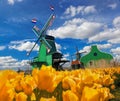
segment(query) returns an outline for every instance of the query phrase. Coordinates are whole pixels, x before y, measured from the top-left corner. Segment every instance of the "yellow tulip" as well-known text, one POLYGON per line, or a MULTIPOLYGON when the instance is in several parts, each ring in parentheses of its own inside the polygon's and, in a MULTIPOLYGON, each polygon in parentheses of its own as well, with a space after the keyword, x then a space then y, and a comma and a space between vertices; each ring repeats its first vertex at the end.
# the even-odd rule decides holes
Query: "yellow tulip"
POLYGON ((22 79, 20 83, 22 87, 25 94, 30 95, 31 95, 33 91, 36 87, 35 81, 34 81, 33 77, 32 77, 29 75, 28 75, 22 79))
POLYGON ((54 96, 51 98, 45 98, 43 97, 39 100, 42 101, 56 101, 56 98, 54 96))
POLYGON ((20 82, 22 82, 17 80, 13 82, 14 87, 17 93, 18 92, 19 92, 23 90, 23 89, 20 83, 20 82))
POLYGON ((63 77, 62 75, 55 75, 53 80, 49 88, 47 88, 48 93, 49 92, 53 92, 60 82, 62 81, 63 77))
POLYGON ((115 97, 110 93, 110 89, 106 87, 102 88, 97 89, 98 92, 100 92, 100 98, 101 100, 99 101, 109 101, 107 100, 111 99, 115 97))
POLYGON ((120 68, 92 68, 83 70, 61 71, 57 71, 53 68, 51 66, 47 66, 43 65, 39 71, 39 69, 35 69, 32 71, 32 75, 25 75, 24 72, 22 72, 18 73, 12 70, 4 70, 0 71, 0 101, 14 101, 12 100, 21 101, 26 101, 31 98, 31 100, 36 100, 40 99, 40 101, 55 101, 61 97, 61 96, 63 97, 59 99, 62 99, 64 101, 107 101, 112 98, 114 97, 110 92, 110 89, 114 89, 115 89, 114 81, 118 78, 113 74, 119 74, 120 72, 120 68), (45 97, 38 98, 36 97, 39 97, 39 92, 41 94, 40 96, 44 96, 45 97), (49 95, 53 95, 53 97, 52 98, 48 98, 49 95), (58 85, 58 89, 54 89, 57 87, 58 85), (61 85, 61 81, 62 83, 62 88, 61 85), (110 87, 111 88, 109 89, 108 87, 110 87), (60 91, 57 90, 60 89, 60 91), (55 95, 56 97, 56 98, 54 97, 55 95), (60 86, 59 84, 60 82, 60 86), (62 96, 61 94, 62 92, 62 96))
POLYGON ((40 69, 36 68, 34 70, 33 68, 32 75, 32 76, 36 84, 38 85, 38 78, 39 70, 40 69))
POLYGON ((27 101, 27 95, 23 92, 19 92, 21 93, 16 94, 15 100, 18 101, 27 101))
POLYGON ((109 87, 113 90, 116 88, 114 84, 113 84, 109 87))
POLYGON ((101 101, 99 100, 100 98, 100 93, 96 90, 92 88, 90 88, 86 86, 87 87, 84 87, 82 94, 81 101, 101 101))
POLYGON ((7 81, 2 85, 0 87, 0 101, 13 101, 15 95, 15 91, 13 87, 10 83, 11 82, 7 81))
POLYGON ((49 92, 53 92, 54 90, 57 86, 61 80, 63 78, 60 76, 56 76, 55 73, 56 72, 55 69, 54 69, 50 66, 45 66, 43 65, 40 70, 33 70, 33 73, 32 74, 34 79, 36 83, 38 88, 40 89, 38 90, 45 90, 49 92))
POLYGON ((116 80, 117 78, 114 74, 112 77, 113 80, 116 80))
POLYGON ((68 91, 63 91, 62 98, 63 96, 63 101, 79 101, 79 99, 76 94, 71 91, 72 90, 66 90, 68 91))
POLYGON ((34 93, 32 93, 31 97, 31 101, 36 101, 36 98, 34 93))
POLYGON ((41 90, 46 90, 50 87, 51 87, 52 84, 53 86, 54 74, 49 71, 45 70, 40 70, 38 76, 38 88, 41 90))
POLYGON ((74 92, 76 92, 76 82, 71 78, 73 77, 67 77, 69 76, 65 77, 62 81, 62 87, 65 89, 70 89, 74 92))
POLYGON ((114 83, 114 81, 111 77, 110 75, 105 75, 102 80, 103 81, 103 85, 108 86, 109 86, 109 85, 114 83))

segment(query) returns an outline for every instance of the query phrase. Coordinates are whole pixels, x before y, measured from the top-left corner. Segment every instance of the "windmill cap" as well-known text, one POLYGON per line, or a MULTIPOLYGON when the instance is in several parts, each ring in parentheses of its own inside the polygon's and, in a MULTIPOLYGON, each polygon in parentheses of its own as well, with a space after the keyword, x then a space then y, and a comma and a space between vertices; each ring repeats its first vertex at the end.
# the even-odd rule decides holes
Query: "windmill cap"
POLYGON ((46 34, 45 39, 54 40, 56 39, 52 36, 48 35, 47 35, 46 34))

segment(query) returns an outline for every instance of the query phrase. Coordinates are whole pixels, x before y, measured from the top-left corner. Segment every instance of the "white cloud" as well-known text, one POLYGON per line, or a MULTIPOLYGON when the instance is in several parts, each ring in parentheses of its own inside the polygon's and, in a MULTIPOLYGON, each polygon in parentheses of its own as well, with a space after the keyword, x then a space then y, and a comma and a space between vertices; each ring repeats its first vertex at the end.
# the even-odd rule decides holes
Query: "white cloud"
POLYGON ((68 53, 64 54, 63 55, 62 61, 63 60, 68 60, 70 62, 66 62, 63 66, 63 69, 71 69, 71 64, 70 60, 71 62, 70 58, 70 54, 68 53))
POLYGON ((55 43, 57 50, 61 50, 61 45, 57 43, 55 43))
POLYGON ((118 38, 120 35, 120 29, 113 28, 111 29, 105 30, 89 38, 89 42, 93 42, 102 41, 108 41, 109 40, 118 38))
POLYGON ((2 63, 9 63, 18 61, 10 56, 5 56, 7 57, 0 57, 0 61, 2 61, 2 63))
POLYGON ((8 0, 8 3, 12 5, 14 4, 14 0, 8 0))
POLYGON ((115 9, 117 7, 117 3, 114 3, 107 6, 111 8, 111 9, 115 9))
POLYGON ((5 49, 7 47, 5 46, 0 46, 0 51, 5 49))
POLYGON ((80 52, 87 52, 85 54, 89 52, 90 52, 91 46, 87 46, 83 47, 83 50, 78 51, 80 52))
POLYGON ((63 58, 67 60, 70 56, 70 54, 68 53, 66 54, 65 55, 64 53, 63 58))
POLYGON ((115 54, 114 55, 115 62, 116 61, 120 62, 120 47, 116 47, 116 48, 109 50, 113 53, 111 54, 115 54))
POLYGON ((66 15, 70 14, 72 17, 76 15, 76 8, 74 6, 70 6, 69 9, 68 7, 64 13, 66 15))
POLYGON ((75 19, 65 21, 64 25, 63 23, 64 26, 71 25, 80 25, 85 22, 86 22, 88 21, 82 18, 73 18, 75 19))
MULTIPOLYGON (((111 48, 112 46, 113 45, 108 43, 106 44, 94 44, 92 45, 97 45, 97 47, 99 50, 111 48)), ((90 52, 92 44, 91 46, 87 46, 83 47, 83 50, 78 51, 80 52, 87 52, 88 53, 89 52, 90 52)), ((86 54, 86 53, 85 53, 85 54, 86 54)))
POLYGON ((28 22, 29 17, 12 17, 8 18, 5 22, 6 23, 17 23, 15 24, 21 23, 28 22))
POLYGON ((114 58, 116 63, 117 62, 120 62, 120 54, 118 56, 117 54, 114 58))
MULTIPOLYGON (((30 51, 34 45, 35 43, 36 42, 32 42, 23 40, 24 41, 12 41, 9 46, 9 49, 14 49, 20 51, 30 51)), ((37 43, 33 50, 34 51, 38 51, 39 49, 39 45, 37 43)))
POLYGON ((119 44, 120 42, 120 38, 118 37, 119 38, 114 38, 107 41, 113 44, 119 44))
POLYGON ((28 64, 28 60, 25 60, 19 61, 11 56, 3 56, 1 57, 0 58, 0 69, 13 69, 18 70, 19 68, 23 70, 25 70, 29 68, 31 66, 28 64))
POLYGON ((113 28, 108 28, 107 26, 107 29, 105 29, 102 31, 98 33, 96 33, 96 35, 89 38, 89 42, 93 42, 102 41, 107 41, 111 43, 118 44, 116 43, 120 43, 120 37, 119 39, 120 33, 120 16, 119 16, 113 19, 113 28))
POLYGON ((15 2, 22 2, 24 0, 8 0, 8 4, 13 5, 14 5, 15 2))
POLYGON ((113 25, 117 28, 120 28, 120 16, 116 17, 113 21, 113 25))
POLYGON ((100 49, 107 49, 112 47, 112 44, 108 43, 106 44, 97 44, 97 47, 100 49))
POLYGON ((81 6, 75 7, 71 5, 71 6, 66 9, 64 13, 64 17, 61 18, 66 18, 73 17, 79 14, 86 15, 87 14, 94 13, 98 10, 96 10, 94 5, 88 6, 81 6))
POLYGON ((114 49, 111 49, 111 52, 116 55, 120 55, 120 47, 118 47, 114 49))
POLYGON ((90 22, 84 19, 76 18, 75 19, 69 20, 64 23, 63 26, 60 27, 56 29, 50 30, 48 32, 49 35, 52 35, 59 38, 70 38, 79 39, 83 39, 88 38, 94 35, 98 32, 99 32, 103 25, 100 23, 94 22, 90 22))
POLYGON ((96 11, 95 6, 91 5, 93 6, 86 6, 84 9, 84 14, 95 13, 96 11))
POLYGON ((57 51, 58 52, 62 53, 61 50, 62 46, 61 48, 61 45, 55 42, 55 44, 57 51))

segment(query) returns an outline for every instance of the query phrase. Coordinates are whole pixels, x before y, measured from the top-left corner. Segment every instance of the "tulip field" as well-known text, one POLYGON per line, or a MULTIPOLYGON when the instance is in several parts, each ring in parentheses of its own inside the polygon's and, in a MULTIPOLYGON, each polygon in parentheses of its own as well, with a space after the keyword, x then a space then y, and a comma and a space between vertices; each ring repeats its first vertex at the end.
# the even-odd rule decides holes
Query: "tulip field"
POLYGON ((45 66, 43 65, 40 70, 38 69, 33 69, 31 74, 24 74, 24 72, 19 73, 15 71, 11 70, 1 70, 0 73, 0 101, 120 101, 120 67, 100 68, 82 69, 67 71, 68 70, 62 71, 57 71, 53 68, 50 66, 45 66))

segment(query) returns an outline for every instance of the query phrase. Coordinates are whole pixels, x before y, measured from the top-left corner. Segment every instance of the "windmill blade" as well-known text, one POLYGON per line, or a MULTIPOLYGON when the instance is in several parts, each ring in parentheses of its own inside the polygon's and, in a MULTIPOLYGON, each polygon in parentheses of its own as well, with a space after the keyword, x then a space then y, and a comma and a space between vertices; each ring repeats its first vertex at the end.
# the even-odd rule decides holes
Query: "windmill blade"
POLYGON ((43 42, 47 49, 48 54, 49 53, 52 47, 51 46, 46 40, 43 36, 42 38, 43 42))
POLYGON ((76 45, 76 49, 77 53, 79 53, 78 48, 76 45))
POLYGON ((39 28, 36 26, 34 26, 32 30, 33 30, 33 31, 36 35, 38 37, 45 33, 47 30, 51 25, 55 17, 55 15, 53 14, 51 14, 48 20, 42 29, 40 31, 39 28))
POLYGON ((31 49, 27 54, 28 57, 32 51, 40 39, 40 36, 36 41, 32 48, 31 49))
POLYGON ((34 33, 35 33, 37 37, 41 36, 40 33, 40 29, 36 26, 35 25, 32 29, 34 33))
POLYGON ((87 51, 82 51, 84 52, 79 52, 82 53, 87 53, 87 51))
POLYGON ((55 17, 55 15, 53 14, 51 14, 48 20, 40 32, 41 33, 45 33, 47 30, 51 25, 51 24, 53 21, 55 17))

